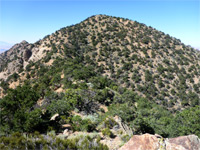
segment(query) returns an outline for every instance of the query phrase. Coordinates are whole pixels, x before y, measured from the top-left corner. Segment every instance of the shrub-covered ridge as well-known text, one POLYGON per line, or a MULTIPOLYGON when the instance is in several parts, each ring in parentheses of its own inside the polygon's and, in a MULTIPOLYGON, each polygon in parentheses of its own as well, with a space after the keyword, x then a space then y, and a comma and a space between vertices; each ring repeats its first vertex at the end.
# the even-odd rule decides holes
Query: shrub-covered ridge
POLYGON ((63 28, 33 44, 23 42, 15 46, 7 52, 0 55, 0 63, 5 60, 0 69, 0 90, 1 94, 0 105, 0 115, 1 119, 0 130, 0 135, 4 138, 11 138, 11 134, 14 132, 26 133, 30 134, 37 131, 45 135, 49 132, 54 131, 58 137, 59 133, 69 140, 80 133, 97 134, 100 136, 94 138, 100 142, 109 145, 109 140, 113 142, 118 140, 118 147, 128 140, 133 134, 152 133, 156 133, 166 137, 173 137, 181 135, 194 134, 200 136, 199 130, 200 126, 200 122, 199 118, 200 112, 200 82, 199 78, 200 74, 200 53, 194 49, 181 43, 180 41, 153 28, 137 22, 126 19, 102 15, 99 15, 90 17, 78 24, 63 28))

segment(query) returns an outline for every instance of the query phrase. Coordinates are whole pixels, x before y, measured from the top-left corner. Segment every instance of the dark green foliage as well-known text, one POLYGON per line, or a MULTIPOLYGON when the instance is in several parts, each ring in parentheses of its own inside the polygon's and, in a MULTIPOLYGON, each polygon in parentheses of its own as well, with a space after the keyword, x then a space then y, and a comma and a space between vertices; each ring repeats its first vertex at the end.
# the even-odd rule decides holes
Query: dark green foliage
POLYGON ((133 129, 135 133, 139 134, 140 133, 149 133, 153 134, 156 133, 161 135, 164 137, 173 137, 181 135, 195 134, 199 136, 199 117, 198 117, 200 114, 199 110, 200 110, 199 106, 197 106, 193 108, 187 109, 182 112, 178 113, 175 116, 171 115, 173 114, 161 106, 158 105, 152 102, 150 102, 146 99, 135 96, 133 102, 136 102, 136 108, 132 103, 131 105, 131 101, 127 102, 123 104, 110 105, 109 110, 110 111, 106 113, 108 117, 109 115, 114 116, 116 115, 120 117, 123 121, 130 125, 133 129), (187 124, 192 124, 191 126, 187 124))
POLYGON ((69 112, 73 109, 72 108, 68 102, 64 99, 60 99, 62 100, 56 100, 52 101, 50 105, 47 107, 48 113, 52 114, 50 115, 52 116, 57 113, 60 115, 64 115, 69 116, 69 112))
POLYGON ((109 108, 109 113, 113 115, 113 116, 117 115, 117 116, 121 117, 122 121, 129 123, 131 121, 135 119, 135 107, 130 105, 127 103, 123 104, 121 104, 111 105, 109 108))
POLYGON ((52 116, 57 113, 60 115, 64 115, 68 117, 69 117, 70 114, 72 110, 74 110, 76 108, 81 110, 82 108, 83 110, 83 100, 80 95, 81 90, 77 89, 68 89, 67 91, 66 89, 65 95, 64 97, 60 99, 56 99, 54 98, 51 103, 52 104, 48 105, 47 109, 48 113, 52 116))
POLYGON ((10 76, 8 77, 7 81, 13 80, 12 79, 16 82, 19 77, 19 76, 16 72, 14 73, 10 76))
POLYGON ((116 124, 117 126, 117 122, 114 122, 116 121, 112 118, 106 118, 106 120, 104 122, 104 126, 109 129, 112 129, 116 124))
POLYGON ((136 134, 140 133, 144 134, 145 133, 155 134, 155 131, 154 130, 149 123, 142 118, 138 117, 134 120, 134 124, 133 122, 135 128, 135 132, 136 134))
POLYGON ((27 119, 24 125, 20 125, 23 126, 25 126, 25 131, 31 132, 33 133, 35 131, 42 131, 42 128, 46 129, 45 128, 45 121, 43 117, 42 119, 43 114, 41 109, 35 109, 28 114, 27 115, 26 117, 27 119))
POLYGON ((200 116, 200 106, 195 106, 197 107, 191 107, 193 108, 186 109, 181 112, 177 114, 170 125, 171 133, 170 131, 170 136, 173 137, 179 136, 181 135, 185 135, 194 134, 200 137, 200 116))
POLYGON ((60 83, 61 79, 61 75, 58 73, 59 74, 55 74, 52 79, 51 78, 50 84, 53 84, 51 85, 58 83, 56 84, 60 83))
POLYGON ((152 75, 149 70, 146 70, 145 73, 145 80, 146 82, 151 81, 153 80, 152 75))
POLYGON ((148 44, 151 40, 149 37, 145 37, 142 41, 144 44, 148 44))
POLYGON ((81 90, 78 90, 68 89, 65 94, 65 100, 66 100, 68 105, 69 105, 68 107, 72 110, 76 108, 77 108, 81 110, 83 107, 83 100, 79 94, 79 91, 81 90))
POLYGON ((91 67, 86 67, 88 68, 84 67, 82 68, 78 68, 73 71, 74 78, 76 79, 83 80, 81 79, 87 80, 89 78, 94 75, 93 68, 91 67))
POLYGON ((128 102, 129 103, 134 103, 135 101, 136 96, 137 96, 133 91, 127 90, 122 94, 122 99, 123 99, 122 103, 128 102))
POLYGON ((194 107, 195 106, 197 105, 198 107, 200 105, 200 101, 198 95, 195 93, 190 91, 187 96, 188 96, 188 97, 191 101, 190 105, 194 107))
POLYGON ((95 130, 96 126, 91 120, 87 119, 83 119, 79 116, 75 115, 77 116, 73 116, 71 120, 72 124, 72 127, 73 131, 84 131, 91 132, 95 130))
MULTIPOLYGON (((19 131, 30 131, 30 130, 26 128, 25 123, 26 125, 27 121, 31 122, 31 118, 29 117, 34 117, 38 115, 33 112, 31 112, 33 108, 34 103, 35 104, 39 97, 38 93, 35 92, 30 85, 26 84, 21 87, 22 86, 19 86, 15 89, 14 90, 10 89, 8 90, 8 94, 0 101, 1 115, 1 130, 6 131, 4 132, 19 131)), ((38 124, 40 122, 39 120, 38 124)))
POLYGON ((113 100, 113 96, 114 96, 113 92, 110 92, 109 89, 106 88, 102 90, 97 92, 97 94, 95 96, 95 100, 96 100, 101 103, 107 105, 111 104, 113 100))
POLYGON ((98 77, 91 78, 89 81, 93 83, 94 87, 94 88, 99 89, 104 89, 106 87, 110 87, 115 85, 111 80, 105 77, 100 76, 96 76, 98 77))
POLYGON ((105 136, 107 136, 113 138, 114 136, 112 132, 111 132, 109 128, 106 128, 102 130, 102 134, 105 136))
POLYGON ((7 82, 3 80, 0 81, 0 85, 6 92, 9 88, 9 86, 8 82, 7 82))

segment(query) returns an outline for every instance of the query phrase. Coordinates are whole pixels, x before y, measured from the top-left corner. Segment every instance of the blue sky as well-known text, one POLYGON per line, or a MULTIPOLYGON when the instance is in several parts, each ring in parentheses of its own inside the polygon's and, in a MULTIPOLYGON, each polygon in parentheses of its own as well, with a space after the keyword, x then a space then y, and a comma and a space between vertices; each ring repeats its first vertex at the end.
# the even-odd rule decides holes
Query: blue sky
POLYGON ((46 35, 50 34, 63 27, 78 23, 90 16, 98 14, 103 14, 120 17, 128 18, 146 24, 177 38, 187 45, 200 48, 200 0, 167 0, 163 1, 159 0, 112 0, 108 1, 104 0, 99 1, 95 0, 88 0, 90 1, 82 0, 46 0, 0 0, 0 40, 9 43, 17 43, 23 40, 33 43, 42 38, 46 35))

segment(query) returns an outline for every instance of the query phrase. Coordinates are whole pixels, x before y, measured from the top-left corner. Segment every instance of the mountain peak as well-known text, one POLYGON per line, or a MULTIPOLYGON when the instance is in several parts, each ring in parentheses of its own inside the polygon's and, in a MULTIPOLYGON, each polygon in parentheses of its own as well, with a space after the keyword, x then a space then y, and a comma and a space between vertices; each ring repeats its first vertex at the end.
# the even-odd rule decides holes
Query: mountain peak
POLYGON ((62 28, 38 41, 30 44, 26 41, 17 44, 4 53, 0 54, 0 101, 2 100, 0 107, 3 121, 0 125, 1 133, 6 135, 15 131, 30 133, 36 131, 42 133, 46 133, 52 129, 55 131, 55 135, 71 138, 77 136, 77 132, 90 135, 93 131, 97 131, 98 135, 94 137, 94 140, 107 144, 110 149, 119 149, 121 143, 126 141, 134 134, 140 134, 144 133, 159 134, 154 137, 161 139, 163 144, 165 137, 173 137, 182 135, 193 134, 200 136, 199 130, 200 98, 200 52, 180 42, 181 41, 151 27, 141 23, 125 18, 102 15, 94 15, 77 24, 62 28), (59 118, 52 119, 55 115, 59 118))
MULTIPOLYGON (((29 59, 34 63, 45 62, 45 64, 51 65, 59 55, 62 58, 75 58, 79 59, 80 55, 84 64, 91 65, 95 68, 95 71, 100 70, 101 76, 106 76, 126 88, 131 88, 141 96, 143 96, 158 103, 162 103, 168 108, 173 109, 178 106, 196 105, 198 102, 192 99, 190 93, 194 93, 196 97, 200 97, 200 93, 198 88, 200 81, 198 78, 200 70, 199 63, 199 52, 190 47, 184 45, 181 41, 144 24, 124 18, 98 14, 89 17, 85 20, 78 24, 61 29, 39 41, 34 44, 30 44, 24 40, 20 43, 12 47, 13 51, 9 51, 8 55, 7 62, 11 62, 15 58, 21 58, 21 56, 27 56, 21 67, 26 68, 28 57, 33 56, 29 59), (185 86, 182 81, 187 81, 185 86), (182 97, 180 96, 184 94, 188 96, 182 97), (179 90, 183 87, 184 85, 184 90, 179 90)), ((2 66, 5 71, 8 64, 2 66)), ((6 60, 2 60, 1 65, 6 60)), ((11 75, 13 71, 8 74, 11 75)))
POLYGON ((19 43, 20 44, 30 44, 25 40, 24 40, 19 43))

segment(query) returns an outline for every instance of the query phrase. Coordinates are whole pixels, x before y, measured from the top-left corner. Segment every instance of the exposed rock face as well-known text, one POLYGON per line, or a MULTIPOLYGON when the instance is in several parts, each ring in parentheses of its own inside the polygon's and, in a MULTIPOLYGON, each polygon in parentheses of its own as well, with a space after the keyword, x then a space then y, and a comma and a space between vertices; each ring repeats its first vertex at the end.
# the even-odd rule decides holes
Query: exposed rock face
POLYGON ((30 49, 29 52, 26 52, 26 50, 31 48, 31 46, 28 42, 24 41, 23 41, 20 43, 16 44, 9 50, 1 54, 0 55, 0 79, 6 79, 7 77, 15 72, 18 72, 20 68, 24 67, 23 66, 23 62, 28 59, 28 55, 30 58, 30 49), (26 53, 26 57, 25 54, 25 52, 26 53), (23 57, 24 55, 25 57, 23 57))
POLYGON ((45 51, 51 49, 51 47, 48 47, 44 45, 44 41, 39 41, 34 44, 31 44, 24 40, 25 41, 19 42, 21 43, 16 44, 11 48, 3 53, 0 54, 0 81, 1 79, 5 80, 11 75, 16 72, 16 73, 20 73, 19 72, 22 68, 25 69, 27 65, 31 62, 35 62, 39 60, 45 56, 45 51))
POLYGON ((32 54, 31 50, 26 50, 24 53, 24 60, 27 61, 28 61, 32 54))
POLYGON ((120 148, 120 150, 158 150, 159 148, 159 137, 158 139, 155 135, 145 134, 143 135, 134 135, 125 145, 120 148))
POLYGON ((7 68, 7 70, 8 74, 16 72, 18 72, 19 68, 20 70, 20 67, 24 66, 21 64, 23 64, 23 60, 21 59, 17 59, 12 62, 8 63, 7 68))
POLYGON ((194 135, 182 136, 176 138, 172 138, 166 139, 162 138, 161 136, 148 134, 143 134, 145 135, 134 135, 125 145, 120 148, 120 150, 200 150, 200 139, 198 139, 198 137, 194 135))
POLYGON ((175 138, 171 138, 166 140, 166 149, 169 150, 200 150, 200 141, 197 136, 193 135, 188 135, 190 136, 183 136, 175 138))

